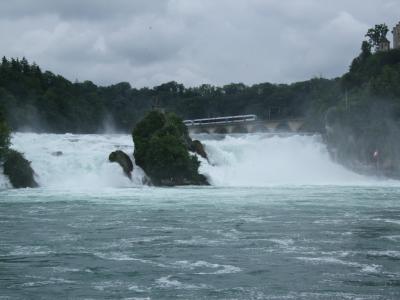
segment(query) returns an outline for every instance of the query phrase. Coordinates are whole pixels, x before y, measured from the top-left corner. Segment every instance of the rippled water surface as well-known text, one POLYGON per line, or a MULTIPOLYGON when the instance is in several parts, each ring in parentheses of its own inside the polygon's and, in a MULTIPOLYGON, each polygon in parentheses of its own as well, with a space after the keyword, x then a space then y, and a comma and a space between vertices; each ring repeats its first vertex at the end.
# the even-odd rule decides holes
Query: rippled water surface
POLYGON ((34 190, 0 190, 0 299, 271 299, 400 299, 400 187, 307 186, 301 187, 281 187, 263 188, 172 188, 168 189, 141 187, 82 191, 70 191, 45 188, 34 190))

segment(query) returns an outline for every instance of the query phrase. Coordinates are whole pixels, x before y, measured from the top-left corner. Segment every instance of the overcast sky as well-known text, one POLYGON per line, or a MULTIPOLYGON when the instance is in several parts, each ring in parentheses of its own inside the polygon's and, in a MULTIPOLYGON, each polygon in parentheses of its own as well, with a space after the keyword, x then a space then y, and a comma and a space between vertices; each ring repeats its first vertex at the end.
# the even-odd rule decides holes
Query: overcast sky
POLYGON ((353 57, 358 55, 362 39, 368 28, 378 23, 386 22, 391 29, 400 19, 400 0, 394 0, 88 0, 14 0, 0 2, 0 54, 9 57, 24 57, 39 64, 42 68, 64 76, 71 80, 90 80, 102 86, 128 80, 134 87, 152 86, 174 80, 190 86, 206 83, 221 85, 233 82, 242 82, 248 84, 267 82, 291 82, 304 80, 317 76, 330 78, 340 75, 346 71, 353 57))

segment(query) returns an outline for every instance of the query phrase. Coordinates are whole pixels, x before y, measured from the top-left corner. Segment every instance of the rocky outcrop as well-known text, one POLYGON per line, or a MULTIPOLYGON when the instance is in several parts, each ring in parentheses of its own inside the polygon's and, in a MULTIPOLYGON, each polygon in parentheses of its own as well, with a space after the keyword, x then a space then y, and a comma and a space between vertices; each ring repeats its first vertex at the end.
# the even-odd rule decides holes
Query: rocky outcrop
POLYGON ((9 179, 14 188, 26 188, 28 187, 33 188, 38 186, 34 178, 34 172, 28 160, 26 160, 22 154, 14 150, 8 150, 5 156, 5 160, 3 165, 4 173, 9 179))
MULTIPOLYGON (((192 145, 197 145, 199 153, 201 150, 199 146, 200 142, 194 144, 189 135, 186 127, 183 123, 181 119, 174 114, 165 114, 158 111, 151 111, 142 121, 138 123, 133 131, 132 135, 135 147, 134 153, 136 164, 142 168, 149 177, 154 185, 163 186, 188 185, 208 185, 206 177, 198 173, 200 163, 196 156, 189 154, 189 151, 194 151, 192 145)), ((205 154, 204 147, 202 155, 205 154)))
POLYGON ((126 176, 131 179, 131 173, 133 170, 133 164, 130 158, 127 154, 120 150, 118 150, 111 153, 110 153, 109 157, 109 161, 118 163, 122 168, 126 176))
POLYGON ((190 149, 191 151, 196 153, 208 161, 208 157, 203 145, 199 140, 194 140, 191 142, 190 149))
POLYGON ((63 152, 61 151, 54 151, 56 152, 52 152, 51 155, 58 157, 63 155, 63 152))

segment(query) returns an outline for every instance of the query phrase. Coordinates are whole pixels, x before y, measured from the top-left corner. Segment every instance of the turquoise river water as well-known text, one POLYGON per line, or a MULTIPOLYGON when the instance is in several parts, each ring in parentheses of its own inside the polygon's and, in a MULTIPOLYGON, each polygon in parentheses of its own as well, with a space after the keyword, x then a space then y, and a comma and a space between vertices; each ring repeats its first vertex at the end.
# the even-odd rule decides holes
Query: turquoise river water
POLYGON ((395 181, 362 177, 331 162, 318 137, 284 136, 262 136, 228 137, 219 140, 202 137, 210 156, 210 163, 203 162, 201 171, 208 176, 213 185, 209 187, 156 188, 141 185, 143 173, 137 168, 131 183, 118 167, 107 162, 108 153, 115 148, 132 152, 132 143, 127 135, 56 135, 18 134, 13 137, 14 146, 31 160, 41 188, 13 190, 3 176, 0 183, 0 299, 400 299, 400 184, 395 181), (62 155, 54 155, 53 151, 63 151, 62 155))

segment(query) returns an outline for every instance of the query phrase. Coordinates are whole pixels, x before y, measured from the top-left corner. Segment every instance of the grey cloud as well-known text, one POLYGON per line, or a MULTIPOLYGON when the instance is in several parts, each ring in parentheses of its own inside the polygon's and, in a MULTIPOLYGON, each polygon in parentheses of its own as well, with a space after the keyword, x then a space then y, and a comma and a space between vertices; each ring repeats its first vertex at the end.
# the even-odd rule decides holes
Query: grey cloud
POLYGON ((93 21, 113 18, 118 17, 125 17, 131 15, 138 15, 146 13, 159 13, 165 10, 167 6, 167 1, 130 0, 118 0, 114 1, 110 0, 38 0, 14 0, 12 1, 4 1, 1 5, 0 15, 4 18, 27 17, 46 15, 46 14, 57 15, 64 19, 72 19, 74 20, 85 19, 93 21))
POLYGON ((390 26, 400 21, 400 2, 391 0, 325 0, 267 0, 168 0, 164 1, 100 0, 93 1, 16 0, 3 3, 0 10, 0 54, 10 57, 23 56, 38 63, 44 68, 63 75, 70 79, 91 80, 99 84, 111 84, 120 81, 129 81, 134 86, 152 86, 173 79, 188 85, 208 83, 221 85, 232 82, 242 82, 249 84, 263 82, 289 82, 303 80, 316 76, 335 77, 345 72, 353 57, 358 55, 361 42, 367 29, 377 23, 385 22, 390 26))

